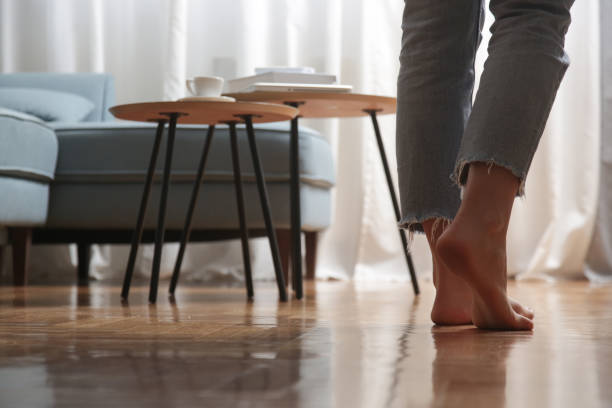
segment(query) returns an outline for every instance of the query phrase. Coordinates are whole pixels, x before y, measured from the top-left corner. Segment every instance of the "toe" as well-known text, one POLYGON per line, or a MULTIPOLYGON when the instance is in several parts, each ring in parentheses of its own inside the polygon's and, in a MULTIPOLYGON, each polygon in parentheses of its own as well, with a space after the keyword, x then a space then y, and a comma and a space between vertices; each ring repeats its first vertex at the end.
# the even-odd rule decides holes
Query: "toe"
POLYGON ((532 309, 525 307, 519 303, 511 299, 510 302, 513 310, 517 313, 529 319, 533 319, 534 317, 534 313, 532 309))
POLYGON ((533 326, 533 321, 522 315, 518 314, 516 316, 516 325, 513 330, 533 330, 534 324, 533 326))

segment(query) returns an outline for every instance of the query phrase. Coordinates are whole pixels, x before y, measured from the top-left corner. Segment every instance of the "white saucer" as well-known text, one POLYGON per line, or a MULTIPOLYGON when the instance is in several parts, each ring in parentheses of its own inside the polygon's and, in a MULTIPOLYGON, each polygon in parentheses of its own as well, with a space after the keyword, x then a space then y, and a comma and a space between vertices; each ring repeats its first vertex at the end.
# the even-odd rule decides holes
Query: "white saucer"
POLYGON ((235 98, 225 96, 211 97, 202 97, 194 96, 192 97, 187 97, 178 99, 177 102, 236 102, 235 98))

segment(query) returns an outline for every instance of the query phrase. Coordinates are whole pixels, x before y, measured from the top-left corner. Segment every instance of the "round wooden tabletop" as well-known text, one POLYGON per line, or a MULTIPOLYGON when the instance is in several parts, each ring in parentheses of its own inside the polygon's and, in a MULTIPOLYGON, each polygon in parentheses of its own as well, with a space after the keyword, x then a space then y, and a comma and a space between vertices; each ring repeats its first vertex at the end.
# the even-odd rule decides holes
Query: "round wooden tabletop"
POLYGON ((279 104, 294 102, 302 104, 298 107, 300 116, 306 118, 322 118, 353 117, 369 115, 368 110, 376 110, 378 114, 391 114, 396 112, 396 98, 392 97, 362 94, 344 93, 320 92, 269 92, 259 91, 248 93, 235 93, 226 95, 234 98, 239 101, 258 102, 265 102, 279 104))
POLYGON ((176 102, 154 102, 138 103, 114 106, 109 109, 112 114, 119 119, 144 122, 168 119, 170 113, 178 113, 182 115, 177 120, 183 124, 216 124, 234 121, 241 121, 241 115, 253 115, 253 123, 261 123, 283 121, 289 120, 297 116, 298 110, 289 106, 280 104, 247 102, 220 102, 178 101, 176 102))

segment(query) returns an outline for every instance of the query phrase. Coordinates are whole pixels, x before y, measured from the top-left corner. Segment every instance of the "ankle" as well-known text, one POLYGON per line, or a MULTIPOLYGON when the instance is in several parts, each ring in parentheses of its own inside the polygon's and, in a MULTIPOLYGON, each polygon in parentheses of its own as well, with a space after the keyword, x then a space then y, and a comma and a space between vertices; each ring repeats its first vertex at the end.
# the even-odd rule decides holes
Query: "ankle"
POLYGON ((473 162, 468 168, 467 180, 464 189, 464 199, 471 196, 479 196, 486 201, 513 201, 518 191, 520 184, 520 179, 514 175, 511 171, 503 167, 492 164, 487 164, 480 162, 473 162))
POLYGON ((509 222, 509 215, 502 211, 493 204, 477 205, 472 205, 468 202, 464 202, 458 216, 469 222, 469 229, 483 233, 488 235, 493 234, 506 233, 509 222))
POLYGON ((467 217, 475 228, 487 233, 506 233, 514 201, 520 182, 518 178, 505 168, 480 162, 475 162, 470 164, 462 201, 458 216, 467 217))

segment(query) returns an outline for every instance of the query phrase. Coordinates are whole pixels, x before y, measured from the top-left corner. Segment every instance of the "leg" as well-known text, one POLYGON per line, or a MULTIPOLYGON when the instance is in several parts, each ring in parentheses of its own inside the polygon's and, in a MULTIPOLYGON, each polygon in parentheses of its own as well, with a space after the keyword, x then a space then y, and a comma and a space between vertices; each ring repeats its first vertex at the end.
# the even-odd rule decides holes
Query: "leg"
MULTIPOLYGON (((377 113, 374 109, 368 111, 371 117, 383 166, 389 191, 397 222, 400 222, 401 218, 399 206, 396 193, 388 163, 386 154, 380 131, 377 119, 377 113)), ((414 293, 419 294, 419 288, 417 279, 411 256, 408 247, 408 241, 404 230, 400 228, 399 232, 406 260, 409 270, 414 293)))
POLYGON ((449 177, 452 172, 467 118, 470 112, 474 82, 474 63, 476 51, 480 40, 480 28, 483 20, 481 1, 464 2, 451 5, 447 2, 419 0, 405 2, 398 85, 396 150, 402 218, 399 225, 413 232, 423 232, 422 221, 437 218, 452 220, 460 206, 460 190, 449 177))
MULTIPOLYGON (((451 5, 447 2, 416 0, 405 3, 402 27, 403 31, 398 82, 398 92, 396 148, 401 209, 400 226, 413 233, 430 231, 428 235, 432 248, 435 241, 431 231, 434 221, 440 225, 453 219, 460 205, 460 191, 450 178, 471 104, 474 81, 474 60, 480 37, 483 10, 480 1, 464 2, 451 5), (424 230, 426 220, 430 220, 428 226, 424 230)), ((435 320, 440 323, 466 322, 464 314, 441 316, 436 307, 435 320)), ((445 292, 454 293, 453 281, 436 282, 436 286, 445 289, 437 292, 441 299, 445 292)), ((434 277, 438 275, 437 263, 434 262, 434 277)), ((444 281, 449 274, 441 274, 440 280, 444 281)), ((390 189, 393 185, 388 174, 387 179, 390 189)), ((371 112, 376 130, 375 116, 371 112)), ((434 261, 438 256, 432 251, 434 261)), ((383 155, 382 142, 378 139, 383 155)))
POLYGON ((133 234, 132 241, 121 294, 122 299, 126 300, 128 298, 131 281, 139 244, 141 241, 145 215, 153 179, 157 159, 162 136, 166 121, 159 120, 148 169, 147 176, 140 205, 136 227, 133 234))
POLYGON ((276 232, 281 260, 281 264, 283 269, 283 274, 285 283, 287 284, 289 277, 289 268, 291 249, 291 231, 283 229, 277 229, 276 232))
MULTIPOLYGON (((299 118, 297 117, 291 120, 290 159, 290 182, 291 228, 291 242, 292 254, 291 258, 292 274, 292 285, 298 299, 302 298, 302 275, 301 230, 301 210, 300 187, 299 158, 299 118)), ((300 103, 293 102, 286 104, 298 109, 300 103)))
POLYGON ((89 281, 89 272, 91 249, 91 244, 84 242, 77 243, 78 265, 77 269, 78 271, 78 286, 84 285, 85 287, 89 281))
POLYGON ((317 246, 318 236, 318 232, 308 231, 310 232, 305 232, 306 256, 306 280, 314 280, 316 272, 317 246))
POLYGON ((235 122, 229 122, 230 132, 230 136, 235 190, 241 236, 241 241, 244 267, 245 271, 245 280, 247 288, 247 295, 250 300, 254 295, 250 258, 250 253, 248 232, 245 213, 240 162, 235 122))
POLYGON ((493 329, 528 330, 533 327, 531 311, 521 306, 508 297, 506 289, 506 235, 515 196, 523 194, 524 182, 558 87, 568 64, 567 57, 563 49, 564 37, 570 22, 569 10, 573 1, 540 0, 531 2, 529 8, 524 8, 524 2, 512 0, 493 0, 490 6, 496 19, 489 48, 489 55, 458 155, 454 174, 457 183, 465 186, 463 199, 455 220, 439 239, 437 246, 442 262, 466 281, 472 291, 473 298, 472 319, 477 327, 493 329))
POLYGON ((466 184, 470 161, 496 164, 510 170, 520 181, 517 196, 524 193, 524 182, 556 95, 557 90, 569 64, 569 59, 563 48, 566 32, 571 21, 570 10, 573 0, 533 0, 528 8, 521 0, 491 0, 490 7, 495 19, 491 29, 492 35, 488 49, 489 56, 486 62, 472 111, 466 126, 453 174, 457 185, 466 184))
POLYGON ((162 187, 155 240, 155 246, 153 262, 150 285, 149 300, 150 303, 155 303, 156 301, 162 252, 165 232, 165 222, 166 208, 172 159, 173 148, 177 121, 179 114, 175 113, 171 113, 169 127, 164 168, 163 182, 162 187))
POLYGON ((31 246, 32 234, 31 228, 12 228, 10 231, 10 235, 12 243, 14 286, 25 286, 27 283, 27 274, 29 266, 29 255, 31 246))
POLYGON ((214 132, 215 126, 211 124, 208 129, 208 133, 205 142, 203 151, 199 165, 197 174, 190 202, 184 227, 182 232, 179 252, 176 261, 169 289, 170 295, 174 294, 178 280, 186 246, 189 239, 193 214, 196 206, 200 188, 203 181, 204 171, 214 132))
MULTIPOLYGON (((268 238, 273 260, 277 284, 279 292, 280 301, 287 301, 287 295, 280 258, 277 239, 273 225, 270 212, 268 195, 257 148, 251 116, 243 116, 246 124, 249 143, 255 173, 256 177, 260 200, 268 238)), ((301 292, 296 291, 296 297, 301 298, 301 292)))

